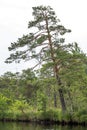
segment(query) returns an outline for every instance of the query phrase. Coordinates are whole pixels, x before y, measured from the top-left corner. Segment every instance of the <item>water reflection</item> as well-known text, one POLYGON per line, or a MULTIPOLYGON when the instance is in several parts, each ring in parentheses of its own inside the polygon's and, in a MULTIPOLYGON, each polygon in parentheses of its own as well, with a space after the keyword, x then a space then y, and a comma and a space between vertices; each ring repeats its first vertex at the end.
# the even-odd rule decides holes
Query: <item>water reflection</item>
POLYGON ((0 122, 0 130, 87 130, 87 128, 85 127, 78 126, 78 127, 65 126, 51 125, 50 126, 44 125, 39 125, 27 123, 16 123, 12 122, 14 123, 9 122, 9 123, 0 122))

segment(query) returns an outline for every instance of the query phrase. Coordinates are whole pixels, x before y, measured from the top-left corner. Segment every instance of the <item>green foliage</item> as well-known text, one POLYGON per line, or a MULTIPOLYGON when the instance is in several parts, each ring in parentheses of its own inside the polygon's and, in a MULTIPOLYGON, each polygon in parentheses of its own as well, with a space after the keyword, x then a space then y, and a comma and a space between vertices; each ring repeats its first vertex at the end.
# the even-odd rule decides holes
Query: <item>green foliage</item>
POLYGON ((8 111, 12 101, 6 97, 2 94, 0 94, 0 119, 4 118, 6 115, 7 111, 8 111))
POLYGON ((74 113, 73 117, 73 121, 74 120, 78 122, 87 122, 87 110, 85 109, 80 109, 79 111, 74 113))
POLYGON ((28 103, 24 100, 15 100, 15 101, 12 105, 11 107, 12 111, 19 111, 23 113, 25 113, 25 111, 29 109, 29 107, 28 103))
POLYGON ((8 106, 10 103, 11 102, 10 99, 9 99, 2 94, 0 94, 0 112, 4 112, 4 111, 8 110, 8 106))
POLYGON ((50 109, 48 110, 44 113, 42 113, 43 117, 45 120, 56 121, 60 121, 61 119, 60 120, 61 116, 61 112, 58 110, 54 109, 50 109))
POLYGON ((42 93, 41 92, 38 96, 38 100, 37 98, 38 102, 37 100, 38 104, 38 110, 41 111, 46 112, 47 99, 46 95, 45 95, 42 93))
POLYGON ((14 53, 11 53, 10 57, 6 59, 6 63, 11 63, 15 61, 19 63, 21 59, 25 61, 35 59, 37 62, 37 64, 26 70, 23 70, 22 73, 16 73, 14 74, 10 72, 6 72, 5 74, 0 77, 0 118, 7 118, 24 120, 28 119, 33 120, 40 120, 38 119, 48 120, 63 121, 67 122, 71 121, 83 122, 87 122, 87 71, 86 73, 87 67, 87 57, 81 50, 76 42, 71 44, 66 44, 63 35, 71 31, 60 24, 60 20, 56 16, 53 10, 50 6, 44 7, 46 6, 38 6, 33 8, 33 13, 34 19, 28 23, 28 28, 30 33, 25 36, 24 34, 22 38, 18 38, 17 42, 11 43, 11 45, 8 49, 10 51, 14 51, 14 53), (41 65, 37 72, 33 71, 36 66, 41 65), (58 92, 61 87, 61 91, 59 94, 58 92), (34 32, 32 32, 32 28, 34 28, 34 32), (66 106, 63 108, 64 104, 66 106), (62 105, 62 111, 61 109, 62 105))

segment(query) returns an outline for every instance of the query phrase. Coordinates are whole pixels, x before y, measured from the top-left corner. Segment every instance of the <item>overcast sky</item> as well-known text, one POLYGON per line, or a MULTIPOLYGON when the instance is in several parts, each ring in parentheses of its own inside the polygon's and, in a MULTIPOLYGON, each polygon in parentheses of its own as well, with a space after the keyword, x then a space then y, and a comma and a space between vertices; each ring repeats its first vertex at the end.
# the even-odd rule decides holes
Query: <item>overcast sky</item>
POLYGON ((13 63, 9 65, 4 63, 5 59, 10 56, 9 55, 8 46, 10 46, 11 42, 16 42, 19 37, 22 37, 22 35, 28 33, 28 28, 27 30, 28 23, 31 19, 32 21, 32 7, 39 5, 49 5, 53 8, 56 13, 56 14, 61 21, 62 24, 67 28, 71 29, 72 31, 73 32, 67 35, 69 36, 64 38, 66 38, 68 42, 77 42, 82 50, 86 53, 87 53, 87 14, 87 0, 30 0, 0 0, 0 75, 8 71, 10 71, 14 72, 19 71, 23 69, 25 69, 31 66, 31 63, 29 62, 21 62, 21 64, 13 64, 13 63))

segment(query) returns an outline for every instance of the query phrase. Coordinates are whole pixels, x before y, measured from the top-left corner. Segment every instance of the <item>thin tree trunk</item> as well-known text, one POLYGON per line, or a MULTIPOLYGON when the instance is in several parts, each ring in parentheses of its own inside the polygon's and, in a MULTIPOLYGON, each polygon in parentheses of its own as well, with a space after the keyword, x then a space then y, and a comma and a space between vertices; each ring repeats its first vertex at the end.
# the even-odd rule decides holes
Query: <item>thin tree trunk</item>
POLYGON ((55 89, 54 90, 54 107, 57 108, 57 95, 55 89))
POLYGON ((68 91, 68 95, 71 108, 71 112, 74 112, 74 107, 71 95, 70 91, 68 91))

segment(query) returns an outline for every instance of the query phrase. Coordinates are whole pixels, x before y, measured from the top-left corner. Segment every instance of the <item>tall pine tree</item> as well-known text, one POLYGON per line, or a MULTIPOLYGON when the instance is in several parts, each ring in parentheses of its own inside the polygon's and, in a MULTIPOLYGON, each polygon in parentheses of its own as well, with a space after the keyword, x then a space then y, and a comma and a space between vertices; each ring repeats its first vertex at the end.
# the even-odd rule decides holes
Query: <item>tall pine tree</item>
POLYGON ((10 44, 12 45, 8 48, 10 52, 11 51, 14 50, 15 52, 11 54, 9 58, 7 58, 5 62, 7 63, 11 63, 14 61, 20 62, 21 59, 25 60, 29 60, 36 59, 38 62, 33 68, 40 64, 49 63, 52 68, 53 68, 53 72, 58 86, 59 98, 60 98, 61 106, 63 111, 66 111, 66 104, 64 98, 63 90, 61 81, 59 75, 59 68, 60 70, 59 62, 60 62, 58 58, 58 48, 66 48, 65 44, 64 46, 63 44, 65 40, 62 36, 63 35, 68 32, 71 32, 71 30, 67 29, 63 26, 60 24, 60 20, 58 19, 57 18, 54 11, 53 10, 50 6, 45 7, 44 6, 40 6, 36 7, 33 7, 33 12, 32 14, 34 17, 33 21, 30 21, 28 25, 28 27, 30 30, 32 32, 26 35, 23 35, 23 37, 18 39, 18 41, 10 44), (21 49, 20 51, 18 50, 21 49))

